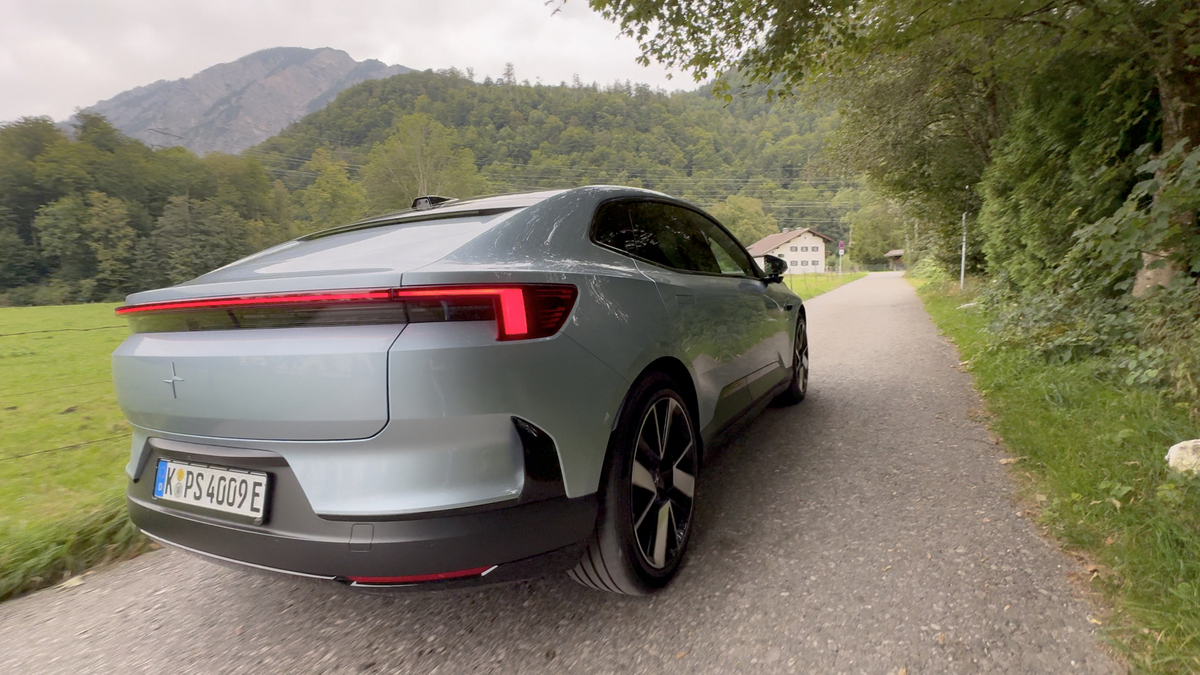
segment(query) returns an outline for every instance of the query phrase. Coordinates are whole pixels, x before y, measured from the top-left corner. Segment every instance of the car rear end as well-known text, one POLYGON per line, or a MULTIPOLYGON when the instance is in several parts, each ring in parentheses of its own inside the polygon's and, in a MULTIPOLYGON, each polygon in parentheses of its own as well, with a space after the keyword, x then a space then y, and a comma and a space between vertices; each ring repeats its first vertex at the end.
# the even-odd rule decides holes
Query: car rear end
POLYGON ((563 332, 577 306, 579 290, 568 274, 474 266, 468 273, 418 274, 419 283, 405 283, 408 272, 425 268, 522 211, 517 208, 369 228, 283 245, 180 286, 131 296, 119 313, 129 319, 133 334, 112 355, 117 397, 134 430, 128 473, 130 518, 150 537, 213 558, 270 570, 376 587, 433 582, 448 584, 521 578, 574 565, 596 521, 594 480, 570 481, 584 439, 606 438, 613 407, 625 385, 617 374, 563 332), (547 386, 568 374, 585 386, 547 386))

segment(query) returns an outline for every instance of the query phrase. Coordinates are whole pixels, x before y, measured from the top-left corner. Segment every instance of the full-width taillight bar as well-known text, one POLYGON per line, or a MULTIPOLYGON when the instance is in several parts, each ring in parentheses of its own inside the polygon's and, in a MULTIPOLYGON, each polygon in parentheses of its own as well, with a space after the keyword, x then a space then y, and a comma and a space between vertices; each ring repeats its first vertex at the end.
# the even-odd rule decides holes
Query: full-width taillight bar
POLYGON ((133 315, 141 313, 185 313, 209 310, 270 309, 372 306, 379 303, 398 302, 421 303, 490 301, 493 308, 500 340, 516 340, 546 337, 557 333, 566 321, 577 297, 577 287, 567 284, 481 284, 404 287, 389 289, 294 293, 181 300, 122 306, 115 310, 118 315, 133 315))

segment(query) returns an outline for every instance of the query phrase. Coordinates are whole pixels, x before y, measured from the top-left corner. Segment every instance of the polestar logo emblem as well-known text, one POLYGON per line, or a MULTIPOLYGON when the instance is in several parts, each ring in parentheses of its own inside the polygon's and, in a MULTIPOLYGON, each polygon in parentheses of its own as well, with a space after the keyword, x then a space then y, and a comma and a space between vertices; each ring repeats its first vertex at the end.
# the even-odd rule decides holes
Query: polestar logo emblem
POLYGON ((176 383, 184 381, 184 378, 178 377, 175 369, 175 365, 172 361, 171 368, 171 378, 162 381, 171 386, 173 398, 177 398, 176 383))

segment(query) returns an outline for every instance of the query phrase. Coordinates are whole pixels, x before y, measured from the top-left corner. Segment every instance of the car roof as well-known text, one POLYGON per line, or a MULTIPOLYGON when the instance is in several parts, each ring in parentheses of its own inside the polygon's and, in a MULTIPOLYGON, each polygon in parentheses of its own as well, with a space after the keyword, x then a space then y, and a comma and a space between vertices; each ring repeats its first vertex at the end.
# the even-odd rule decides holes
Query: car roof
POLYGON ((473 215, 489 215, 531 206, 539 202, 567 191, 568 190, 549 190, 544 191, 487 196, 462 200, 447 201, 433 207, 419 210, 415 209, 408 209, 370 218, 350 224, 327 229, 300 237, 299 240, 310 240, 357 230, 401 223, 435 220, 473 215))

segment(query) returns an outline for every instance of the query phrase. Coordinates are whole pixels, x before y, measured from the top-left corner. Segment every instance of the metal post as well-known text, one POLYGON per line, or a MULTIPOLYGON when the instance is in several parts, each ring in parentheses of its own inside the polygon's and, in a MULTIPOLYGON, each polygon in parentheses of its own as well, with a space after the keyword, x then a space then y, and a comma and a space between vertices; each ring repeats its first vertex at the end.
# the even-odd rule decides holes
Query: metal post
POLYGON ((965 286, 965 262, 967 242, 967 212, 964 210, 962 217, 963 234, 961 250, 960 279, 960 290, 963 290, 965 286))

